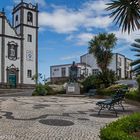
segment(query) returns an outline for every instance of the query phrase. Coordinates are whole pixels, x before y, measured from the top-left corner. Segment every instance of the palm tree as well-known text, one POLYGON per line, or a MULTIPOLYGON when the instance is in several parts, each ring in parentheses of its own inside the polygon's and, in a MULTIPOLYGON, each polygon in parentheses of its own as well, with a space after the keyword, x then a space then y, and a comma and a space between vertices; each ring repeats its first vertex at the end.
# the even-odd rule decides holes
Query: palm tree
POLYGON ((112 55, 112 50, 114 47, 116 43, 117 39, 113 33, 110 34, 102 33, 100 34, 97 36, 96 36, 92 39, 91 40, 89 43, 89 53, 92 53, 95 57, 96 58, 98 67, 100 68, 102 72, 108 71, 107 70, 109 65, 112 59, 113 53, 112 55))
POLYGON ((140 57, 139 59, 140 55, 140 39, 136 39, 135 41, 136 42, 131 45, 131 46, 134 48, 130 50, 137 52, 135 53, 138 53, 134 56, 138 57, 138 59, 132 62, 131 65, 132 66, 134 66, 133 70, 138 76, 140 73, 140 57))
POLYGON ((118 26, 122 28, 122 31, 128 31, 129 34, 130 32, 135 30, 140 29, 140 0, 112 0, 112 2, 107 4, 109 6, 105 9, 108 11, 112 11, 110 15, 110 17, 114 17, 114 22, 117 22, 115 23, 120 25, 118 26))

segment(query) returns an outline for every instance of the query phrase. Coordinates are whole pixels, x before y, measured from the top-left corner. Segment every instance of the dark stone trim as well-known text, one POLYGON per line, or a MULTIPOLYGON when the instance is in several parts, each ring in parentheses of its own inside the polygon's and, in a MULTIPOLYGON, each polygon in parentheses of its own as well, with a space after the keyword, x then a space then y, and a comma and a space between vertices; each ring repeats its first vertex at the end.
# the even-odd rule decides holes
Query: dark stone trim
MULTIPOLYGON (((36 76, 38 73, 38 29, 37 27, 36 30, 36 76)), ((38 27, 38 12, 36 12, 36 26, 38 27)), ((37 7, 38 9, 38 6, 37 7)), ((36 82, 37 84, 37 81, 36 82)))
POLYGON ((36 86, 36 84, 18 84, 17 87, 19 89, 34 89, 36 86))
POLYGON ((124 58, 124 74, 125 80, 127 78, 126 75, 126 58, 124 58))
MULTIPOLYGON (((23 69, 24 65, 23 63, 24 59, 23 61, 24 57, 24 51, 23 53, 24 49, 24 42, 25 41, 21 40, 21 52, 20 53, 21 57, 20 70, 20 77, 21 83, 23 83, 23 79, 24 75, 23 76, 24 73, 24 69, 23 71, 24 67, 23 69)), ((20 29, 21 37, 24 38, 24 34, 23 33, 24 29, 22 28, 24 28, 22 23, 23 23, 24 18, 23 20, 24 17, 24 10, 22 7, 20 11, 21 12, 20 21, 21 24, 20 29)))
POLYGON ((13 72, 14 70, 14 72, 16 76, 16 87, 19 83, 19 69, 15 68, 11 68, 11 69, 8 68, 6 69, 7 73, 7 83, 8 85, 9 81, 8 77, 12 70, 13 72))
MULTIPOLYGON (((36 85, 37 84, 22 84, 20 83, 16 85, 16 89, 34 89, 36 85)), ((8 88, 7 83, 4 83, 0 82, 0 88, 3 89, 8 89, 9 87, 8 88)))
POLYGON ((116 52, 116 74, 118 77, 118 54, 116 52))
MULTIPOLYGON (((5 81, 5 38, 6 37, 2 36, 2 39, 1 44, 2 42, 1 46, 2 44, 1 53, 1 80, 3 84, 5 81)), ((5 35, 5 17, 3 17, 2 20, 2 34, 5 35)))
POLYGON ((22 24, 22 23, 18 25, 14 28, 17 28, 21 26, 24 26, 32 28, 40 28, 38 26, 34 26, 26 24, 22 24))
POLYGON ((12 14, 16 13, 16 12, 22 8, 27 9, 25 10, 29 10, 35 12, 39 12, 37 8, 37 5, 35 9, 32 9, 28 7, 26 7, 22 4, 30 5, 29 4, 24 2, 25 3, 19 3, 13 10, 12 14))
POLYGON ((2 37, 14 39, 21 40, 21 38, 8 35, 2 34, 0 34, 0 37, 2 37))

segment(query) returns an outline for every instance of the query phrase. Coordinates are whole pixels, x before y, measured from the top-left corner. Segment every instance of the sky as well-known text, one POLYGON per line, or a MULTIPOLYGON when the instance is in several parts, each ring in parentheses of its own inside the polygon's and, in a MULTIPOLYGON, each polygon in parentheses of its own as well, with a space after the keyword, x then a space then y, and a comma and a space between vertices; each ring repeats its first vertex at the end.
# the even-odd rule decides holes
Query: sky
MULTIPOLYGON (((88 43, 92 38, 100 33, 114 33, 118 39, 117 43, 113 51, 115 53, 120 53, 131 59, 135 60, 134 54, 131 50, 131 45, 134 41, 134 39, 138 37, 138 31, 134 31, 129 35, 126 33, 122 33, 118 26, 113 23, 113 19, 109 17, 109 12, 105 11, 106 5, 111 0, 23 0, 26 2, 36 4, 34 3, 39 3, 39 72, 46 76, 46 78, 50 76, 50 65, 68 64, 74 61, 79 62, 80 60, 80 56, 88 52, 88 43)), ((12 10, 14 5, 18 4, 21 0, 8 0, 4 1, 0 0, 0 9, 5 8, 6 15, 11 22, 12 20, 12 10)))

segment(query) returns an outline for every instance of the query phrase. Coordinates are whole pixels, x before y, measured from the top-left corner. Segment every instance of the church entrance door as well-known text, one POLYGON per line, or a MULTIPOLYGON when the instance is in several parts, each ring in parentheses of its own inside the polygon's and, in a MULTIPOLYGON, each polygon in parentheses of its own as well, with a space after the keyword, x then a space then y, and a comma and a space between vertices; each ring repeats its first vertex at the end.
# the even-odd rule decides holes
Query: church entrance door
POLYGON ((9 78, 8 76, 10 87, 12 88, 16 88, 16 74, 9 74, 9 78))

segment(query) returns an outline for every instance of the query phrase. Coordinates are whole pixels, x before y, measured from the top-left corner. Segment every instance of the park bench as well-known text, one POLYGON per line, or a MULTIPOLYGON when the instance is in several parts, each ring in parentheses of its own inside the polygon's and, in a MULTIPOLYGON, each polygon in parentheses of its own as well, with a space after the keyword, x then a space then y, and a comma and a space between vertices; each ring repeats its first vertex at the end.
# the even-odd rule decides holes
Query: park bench
POLYGON ((117 105, 121 106, 124 112, 124 106, 123 108, 122 101, 124 100, 125 94, 120 92, 121 91, 117 92, 114 96, 113 94, 112 98, 104 100, 105 101, 100 101, 95 104, 98 105, 100 108, 98 112, 98 115, 100 115, 101 110, 107 109, 111 111, 112 109, 115 113, 117 117, 117 112, 114 106, 117 105))
POLYGON ((91 89, 88 91, 89 92, 85 94, 88 96, 92 96, 96 95, 96 89, 91 89))

